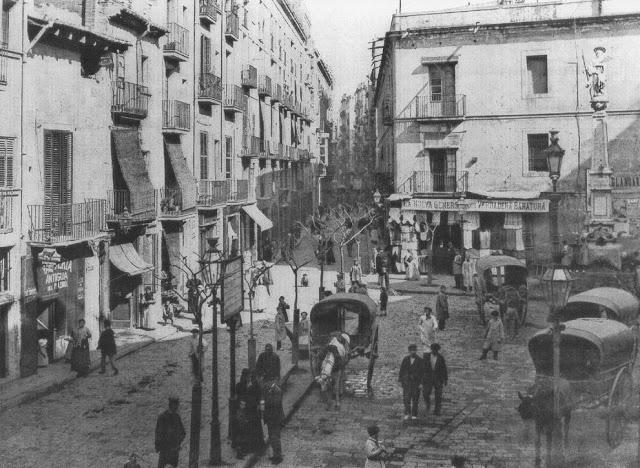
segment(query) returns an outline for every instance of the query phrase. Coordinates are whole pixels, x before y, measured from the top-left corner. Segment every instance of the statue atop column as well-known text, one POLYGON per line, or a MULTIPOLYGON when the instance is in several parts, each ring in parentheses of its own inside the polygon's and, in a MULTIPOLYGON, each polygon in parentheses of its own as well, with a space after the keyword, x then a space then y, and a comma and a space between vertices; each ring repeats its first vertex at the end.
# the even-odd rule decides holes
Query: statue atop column
POLYGON ((608 103, 608 99, 606 93, 606 66, 605 64, 608 59, 606 55, 606 48, 599 46, 593 49, 595 55, 588 66, 587 66, 583 56, 583 62, 587 79, 586 86, 589 90, 591 98, 591 106, 596 111, 601 111, 606 109, 608 103))

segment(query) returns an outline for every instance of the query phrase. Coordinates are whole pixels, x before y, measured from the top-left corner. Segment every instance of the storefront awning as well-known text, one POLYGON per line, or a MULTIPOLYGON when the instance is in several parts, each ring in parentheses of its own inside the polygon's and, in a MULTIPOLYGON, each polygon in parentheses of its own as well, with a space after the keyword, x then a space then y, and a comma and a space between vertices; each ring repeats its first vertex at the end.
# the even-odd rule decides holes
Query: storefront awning
POLYGON ((112 264, 119 270, 130 276, 139 275, 153 268, 153 266, 145 262, 139 255, 131 243, 124 243, 126 244, 112 245, 109 249, 109 257, 112 264))
POLYGON ((113 129, 111 134, 113 147, 120 171, 130 193, 130 206, 128 206, 129 211, 132 215, 149 210, 154 210, 154 204, 153 197, 154 189, 149 177, 140 145, 139 138, 137 130, 129 130, 113 129))
POLYGON ((170 141, 165 138, 165 150, 168 157, 176 179, 182 193, 182 210, 194 208, 196 204, 196 182, 188 167, 182 151, 182 147, 180 141, 174 142, 170 141))
POLYGON ((254 204, 242 206, 242 209, 260 228, 263 231, 270 230, 273 226, 273 222, 254 204))
POLYGON ((477 190, 468 193, 473 194, 483 197, 491 199, 506 199, 529 200, 534 200, 540 198, 540 191, 535 191, 513 190, 507 191, 499 190, 491 191, 477 190))

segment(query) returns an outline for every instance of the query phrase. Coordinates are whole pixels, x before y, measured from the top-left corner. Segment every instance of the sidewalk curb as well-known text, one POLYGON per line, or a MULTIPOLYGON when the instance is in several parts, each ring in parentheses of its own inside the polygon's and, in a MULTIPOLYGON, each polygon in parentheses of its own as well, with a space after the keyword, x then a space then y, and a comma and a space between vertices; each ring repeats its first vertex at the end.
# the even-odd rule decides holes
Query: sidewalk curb
MULTIPOLYGON (((19 397, 8 400, 6 404, 0 405, 0 413, 15 407, 30 403, 50 394, 58 392, 75 380, 80 378, 73 373, 67 377, 39 389, 21 393, 19 397)), ((178 329, 161 338, 157 339, 152 338, 147 341, 131 344, 125 348, 124 352, 116 356, 116 362, 125 357, 142 350, 153 344, 161 341, 176 334, 178 329)), ((100 368, 100 361, 96 360, 90 367, 89 374, 94 372, 100 368)))
MULTIPOLYGON (((315 380, 311 379, 310 380, 304 391, 296 398, 291 406, 285 414, 284 423, 285 427, 291 418, 299 408, 303 402, 310 393, 315 380)), ((242 467, 244 468, 252 468, 263 456, 253 453, 242 467)), ((280 382, 281 384, 285 383, 292 374, 296 371, 296 367, 291 366, 280 382)))

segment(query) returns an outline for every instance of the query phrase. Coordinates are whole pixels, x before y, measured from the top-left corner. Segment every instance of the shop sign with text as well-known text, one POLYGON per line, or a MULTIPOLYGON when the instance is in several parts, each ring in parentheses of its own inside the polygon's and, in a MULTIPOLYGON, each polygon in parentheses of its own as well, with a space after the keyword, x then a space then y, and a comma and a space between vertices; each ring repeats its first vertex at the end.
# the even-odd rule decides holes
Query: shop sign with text
POLYGON ((549 211, 549 200, 501 200, 453 199, 416 199, 412 199, 403 201, 402 208, 406 210, 427 211, 452 211, 487 212, 511 212, 534 213, 545 213, 549 211))

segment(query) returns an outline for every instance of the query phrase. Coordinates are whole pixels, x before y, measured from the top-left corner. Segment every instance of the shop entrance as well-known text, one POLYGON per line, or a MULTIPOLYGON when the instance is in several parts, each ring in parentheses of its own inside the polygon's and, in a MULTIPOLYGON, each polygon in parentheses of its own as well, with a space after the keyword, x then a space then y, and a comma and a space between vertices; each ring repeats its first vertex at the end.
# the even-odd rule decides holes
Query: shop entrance
POLYGON ((132 276, 124 275, 118 269, 111 267, 111 276, 112 279, 111 286, 110 304, 111 308, 110 312, 112 327, 118 329, 129 328, 137 324, 139 302, 137 299, 140 293, 141 279, 140 275, 132 276))
POLYGON ((69 317, 63 304, 56 300, 51 300, 40 305, 36 319, 37 337, 36 341, 43 338, 47 340, 47 354, 50 361, 56 361, 62 359, 65 355, 66 351, 74 324, 75 317, 69 317))

